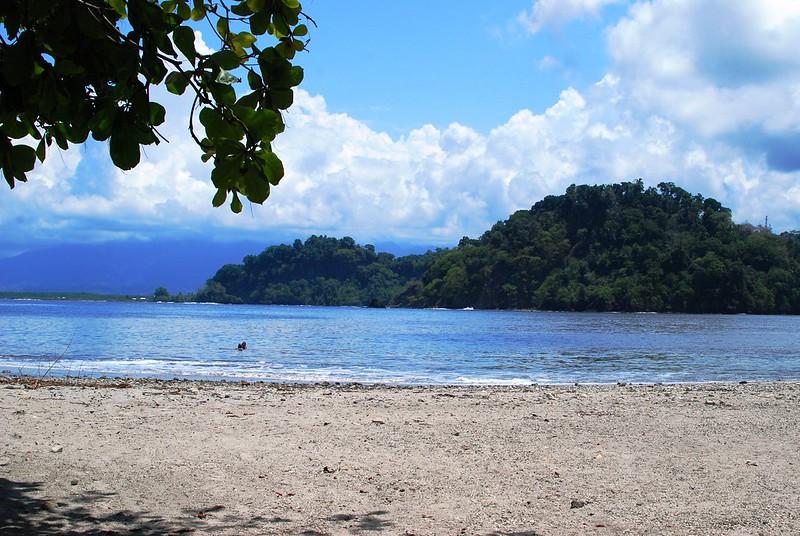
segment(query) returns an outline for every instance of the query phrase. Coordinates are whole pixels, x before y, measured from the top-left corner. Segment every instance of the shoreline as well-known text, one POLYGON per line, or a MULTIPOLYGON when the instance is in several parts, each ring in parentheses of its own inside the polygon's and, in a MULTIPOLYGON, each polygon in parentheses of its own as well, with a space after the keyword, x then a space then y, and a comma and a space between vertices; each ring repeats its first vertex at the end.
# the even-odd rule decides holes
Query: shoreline
POLYGON ((697 387, 718 385, 731 387, 749 385, 800 385, 800 378, 787 378, 764 380, 724 380, 661 382, 583 382, 561 383, 483 383, 478 382, 449 384, 445 383, 402 383, 343 381, 296 381, 270 380, 233 377, 229 379, 212 379, 200 377, 176 377, 110 375, 90 376, 61 376, 52 374, 41 376, 0 371, 0 385, 23 385, 29 387, 36 383, 39 387, 107 387, 128 388, 134 386, 195 383, 211 386, 270 386, 286 388, 320 388, 352 390, 361 389, 483 389, 487 388, 525 391, 540 388, 603 387, 658 387, 681 386, 697 387))
POLYGON ((0 300, 15 301, 43 301, 66 302, 109 303, 138 303, 180 305, 241 306, 256 307, 290 307, 341 308, 382 310, 470 312, 531 313, 580 314, 665 315, 678 315, 711 317, 718 316, 730 316, 799 317, 800 313, 761 313, 739 312, 710 312, 666 311, 607 310, 542 309, 514 308, 499 309, 472 307, 457 308, 437 307, 417 307, 394 305, 383 307, 371 307, 367 305, 343 305, 255 303, 209 302, 183 301, 154 301, 149 296, 135 295, 108 295, 103 298, 72 298, 66 292, 64 297, 8 297, 0 296, 0 300))
POLYGON ((285 384, 141 379, 42 380, 36 388, 20 379, 0 378, 0 531, 4 534, 56 534, 71 530, 83 534, 219 534, 338 535, 343 534, 498 535, 669 534, 747 535, 797 534, 800 530, 800 382, 644 385, 412 386, 349 384, 285 384))

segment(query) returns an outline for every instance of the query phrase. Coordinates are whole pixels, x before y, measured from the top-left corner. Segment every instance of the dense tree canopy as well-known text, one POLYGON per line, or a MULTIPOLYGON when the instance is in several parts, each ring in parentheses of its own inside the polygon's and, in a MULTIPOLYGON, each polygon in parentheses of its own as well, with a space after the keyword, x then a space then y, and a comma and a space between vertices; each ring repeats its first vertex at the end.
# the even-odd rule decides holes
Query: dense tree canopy
POLYGON ((259 255, 246 257, 241 265, 224 265, 197 295, 196 300, 233 303, 298 304, 321 305, 387 305, 408 281, 420 278, 431 261, 433 254, 404 256, 399 259, 388 253, 377 253, 372 245, 360 246, 351 238, 338 239, 314 235, 303 242, 297 240, 292 244, 269 247, 259 255))
POLYGON ((639 181, 605 186, 571 186, 563 196, 550 196, 493 227, 477 240, 463 239, 458 247, 439 256, 423 278, 421 303, 429 306, 503 308, 532 308, 568 310, 664 311, 710 313, 800 313, 800 233, 774 235, 768 228, 733 224, 730 211, 714 199, 693 195, 669 182, 647 190, 639 181))
POLYGON ((151 99, 152 87, 162 85, 177 95, 189 90, 194 94, 188 131, 199 146, 204 161, 213 160, 211 179, 217 191, 212 204, 220 207, 232 193, 231 210, 242 211, 241 193, 254 203, 263 203, 285 172, 270 143, 285 127, 280 113, 292 104, 293 90, 303 79, 303 69, 290 63, 297 52, 306 49, 308 31, 299 0, 167 0, 160 3, 148 0, 3 0, 0 4, 0 169, 11 189, 45 158, 53 142, 62 149, 85 141, 90 134, 95 140, 109 140, 110 157, 116 166, 127 171, 140 162, 140 147, 159 143, 161 136, 156 128, 165 121, 166 108, 151 99), (194 27, 207 23, 219 40, 218 51, 207 55, 196 49, 194 27), (249 91, 236 94, 241 77, 245 77, 249 91), (194 123, 196 112, 206 134, 199 134, 194 123), (271 38, 265 45, 258 36, 270 34, 271 38))
POLYGON ((528 210, 519 211, 476 239, 464 238, 456 248, 421 255, 396 258, 355 244, 351 239, 312 237, 304 244, 272 247, 256 257, 247 257, 243 265, 227 265, 220 270, 197 297, 204 300, 226 302, 339 305, 377 302, 409 307, 461 307, 616 311, 659 311, 713 313, 800 313, 800 231, 775 235, 767 228, 733 224, 730 211, 714 199, 693 195, 669 182, 647 189, 641 181, 601 186, 571 186, 564 195, 547 197, 528 210))

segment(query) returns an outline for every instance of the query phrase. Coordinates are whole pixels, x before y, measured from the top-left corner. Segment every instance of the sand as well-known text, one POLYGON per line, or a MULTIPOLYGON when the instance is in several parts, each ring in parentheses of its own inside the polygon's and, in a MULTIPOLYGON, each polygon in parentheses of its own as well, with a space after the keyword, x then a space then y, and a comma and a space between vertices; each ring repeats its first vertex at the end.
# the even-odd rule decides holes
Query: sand
POLYGON ((95 382, 70 380, 75 386, 41 384, 36 388, 8 378, 0 380, 0 534, 270 534, 505 535, 662 534, 731 535, 800 534, 800 383, 769 383, 641 386, 421 387, 309 386, 140 380, 95 382))

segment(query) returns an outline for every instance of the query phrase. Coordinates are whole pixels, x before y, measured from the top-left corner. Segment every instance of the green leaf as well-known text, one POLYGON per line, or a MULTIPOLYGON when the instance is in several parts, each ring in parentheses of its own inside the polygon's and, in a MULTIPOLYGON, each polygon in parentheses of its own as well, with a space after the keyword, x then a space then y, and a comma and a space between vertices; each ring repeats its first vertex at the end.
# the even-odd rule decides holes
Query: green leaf
POLYGON ((199 7, 201 8, 196 7, 192 9, 190 14, 191 20, 196 22, 204 19, 206 14, 205 6, 199 7))
POLYGON ((240 3, 232 6, 231 11, 235 14, 242 17, 252 16, 253 12, 246 3, 240 3))
POLYGON ((294 87, 300 85, 304 78, 304 71, 302 67, 298 66, 292 66, 290 73, 290 83, 291 87, 294 87))
POLYGON ((35 57, 32 50, 27 46, 19 43, 9 46, 3 45, 2 73, 7 83, 12 86, 22 85, 33 75, 35 62, 35 57))
POLYGON ((176 7, 178 3, 178 0, 166 0, 161 3, 161 7, 166 13, 170 13, 174 12, 176 7))
POLYGON ((294 36, 300 37, 305 36, 308 34, 308 29, 306 25, 305 24, 301 24, 294 28, 292 32, 294 36))
POLYGON ((66 137, 62 129, 56 128, 60 126, 64 127, 59 122, 52 130, 52 135, 56 142, 59 148, 66 151, 69 147, 66 137))
POLYGON ((173 37, 175 44, 184 56, 193 64, 194 64, 196 60, 195 37, 194 31, 189 26, 179 26, 173 33, 173 37))
POLYGON ((191 10, 188 4, 182 1, 178 6, 178 14, 180 18, 184 21, 191 19, 191 10))
POLYGON ((33 137, 38 140, 42 138, 41 134, 39 130, 27 117, 23 115, 20 119, 25 126, 29 135, 33 137))
POLYGON ((14 117, 12 119, 4 123, 2 128, 4 133, 8 136, 15 139, 19 139, 23 138, 29 134, 27 128, 23 122, 17 121, 14 117))
POLYGON ((269 24, 269 19, 266 13, 262 11, 256 13, 250 17, 250 29, 253 34, 258 35, 262 35, 267 32, 269 24))
POLYGON ((256 43, 257 39, 254 35, 248 32, 241 32, 237 34, 234 40, 241 48, 250 48, 256 43))
POLYGON ((282 0, 283 4, 289 8, 292 9, 300 9, 301 5, 299 1, 297 0, 282 0))
POLYGON ((36 152, 34 148, 26 145, 17 145, 12 147, 11 152, 12 165, 18 177, 26 172, 30 171, 34 168, 36 159, 36 152))
POLYGON ((15 185, 14 172, 8 165, 6 162, 2 166, 2 172, 5 179, 11 189, 14 189, 15 185))
POLYGON ((284 175, 285 171, 282 163, 278 156, 274 152, 262 149, 255 154, 259 159, 262 168, 270 184, 277 185, 284 175))
POLYGON ((46 143, 44 138, 42 138, 39 143, 36 149, 36 155, 40 162, 44 162, 46 155, 46 143))
POLYGON ((233 186, 235 186, 241 173, 240 169, 242 164, 242 155, 240 154, 230 158, 218 158, 214 161, 215 166, 211 174, 211 178, 214 185, 218 188, 230 189, 233 186))
POLYGON ((240 200, 236 191, 234 191, 233 194, 233 199, 230 206, 232 211, 235 213, 241 213, 243 206, 240 200))
POLYGON ((182 95, 185 91, 189 81, 188 77, 183 73, 175 71, 169 74, 166 78, 165 83, 168 91, 177 95, 182 95))
POLYGON ((272 110, 266 109, 255 110, 242 106, 238 106, 234 109, 234 113, 244 122, 252 136, 260 140, 272 141, 275 137, 283 128, 283 124, 279 115, 272 110))
POLYGON ((140 162, 140 150, 136 131, 123 123, 115 125, 115 129, 112 133, 110 141, 110 153, 113 163, 119 168, 123 170, 129 170, 134 168, 140 162))
POLYGON ((274 107, 280 109, 288 109, 293 104, 293 91, 289 89, 270 89, 268 93, 274 107))
POLYGON ((159 42, 158 47, 161 51, 172 57, 177 57, 177 54, 174 49, 172 42, 165 33, 161 38, 159 42))
POLYGON ((149 121, 151 125, 156 126, 161 125, 165 120, 166 111, 164 107, 158 103, 152 101, 149 106, 150 107, 149 114, 149 121))
POLYGON ((256 13, 259 12, 264 11, 266 3, 266 0, 247 0, 246 4, 249 8, 251 10, 256 13))
POLYGON ((215 208, 220 206, 226 202, 227 196, 227 190, 223 188, 218 188, 218 189, 212 200, 212 204, 215 208))
POLYGON ((211 92, 217 103, 228 106, 232 106, 236 101, 236 94, 234 88, 230 85, 215 83, 211 87, 211 92))
POLYGON ((261 100, 261 91, 254 91, 240 98, 236 103, 236 105, 243 106, 251 109, 255 109, 259 104, 261 100))
POLYGON ((207 136, 211 139, 224 138, 237 141, 243 137, 244 132, 241 126, 237 123, 232 123, 228 121, 217 111, 209 107, 204 107, 199 114, 200 121, 206 129, 207 136))
POLYGON ((123 19, 127 17, 126 5, 124 0, 107 0, 107 2, 117 13, 123 19))
POLYGON ((217 20, 216 27, 217 31, 223 39, 227 36, 230 30, 228 21, 224 18, 220 18, 217 20))
POLYGON ((261 176, 256 168, 251 166, 243 177, 243 181, 245 189, 245 194, 250 201, 254 203, 261 204, 266 200, 269 195, 269 183, 261 176))
POLYGON ((217 140, 216 151, 216 155, 221 159, 225 159, 230 157, 241 158, 245 151, 245 146, 239 141, 226 138, 217 140))
POLYGON ((111 105, 105 108, 101 108, 95 115, 90 122, 90 127, 92 131, 92 135, 95 140, 102 141, 108 139, 111 134, 117 110, 116 106, 111 105))
POLYGON ((227 70, 234 69, 240 66, 241 58, 232 50, 227 49, 215 53, 211 56, 211 60, 215 62, 220 68, 227 70))
POLYGON ((249 86, 252 90, 256 90, 263 87, 263 81, 259 75, 252 71, 248 71, 247 78, 249 86))

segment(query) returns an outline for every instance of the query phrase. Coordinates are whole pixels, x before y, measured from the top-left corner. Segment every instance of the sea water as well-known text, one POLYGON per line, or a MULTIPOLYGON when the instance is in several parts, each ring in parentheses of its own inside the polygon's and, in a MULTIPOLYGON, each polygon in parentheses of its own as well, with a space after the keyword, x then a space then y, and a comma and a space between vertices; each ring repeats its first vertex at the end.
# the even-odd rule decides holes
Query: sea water
POLYGON ((800 379, 800 317, 782 316, 583 313, 512 311, 374 309, 343 307, 280 306, 150 303, 0 300, 0 372, 19 374, 257 380, 281 382, 350 382, 404 384, 490 384, 738 381, 800 379), (237 343, 247 341, 246 351, 237 351, 237 343))

